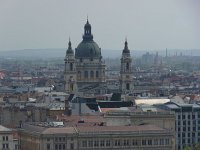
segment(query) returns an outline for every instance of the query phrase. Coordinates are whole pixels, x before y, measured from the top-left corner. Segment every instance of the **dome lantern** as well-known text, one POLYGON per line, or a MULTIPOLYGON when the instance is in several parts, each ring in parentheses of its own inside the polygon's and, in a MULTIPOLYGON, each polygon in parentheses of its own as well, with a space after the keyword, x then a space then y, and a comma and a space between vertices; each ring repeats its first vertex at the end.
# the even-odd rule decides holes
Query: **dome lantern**
POLYGON ((87 18, 87 21, 84 27, 84 31, 83 40, 85 41, 89 41, 93 40, 93 36, 91 32, 91 26, 87 18))
POLYGON ((90 58, 88 59, 95 58, 99 58, 97 59, 101 58, 101 50, 98 45, 93 39, 93 35, 91 33, 91 26, 87 18, 87 21, 84 27, 84 33, 82 42, 79 44, 75 50, 75 58, 90 58))

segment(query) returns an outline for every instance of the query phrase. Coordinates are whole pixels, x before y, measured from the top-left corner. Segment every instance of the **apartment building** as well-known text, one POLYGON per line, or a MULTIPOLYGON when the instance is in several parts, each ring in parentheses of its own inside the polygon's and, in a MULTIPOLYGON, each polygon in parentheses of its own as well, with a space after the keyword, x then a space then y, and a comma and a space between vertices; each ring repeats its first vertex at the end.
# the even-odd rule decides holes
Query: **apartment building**
POLYGON ((191 104, 172 102, 170 102, 161 107, 171 111, 175 112, 176 120, 175 124, 176 134, 176 143, 177 141, 176 148, 178 150, 183 150, 185 146, 189 146, 192 147, 196 145, 196 144, 200 142, 200 106, 197 104, 191 104))

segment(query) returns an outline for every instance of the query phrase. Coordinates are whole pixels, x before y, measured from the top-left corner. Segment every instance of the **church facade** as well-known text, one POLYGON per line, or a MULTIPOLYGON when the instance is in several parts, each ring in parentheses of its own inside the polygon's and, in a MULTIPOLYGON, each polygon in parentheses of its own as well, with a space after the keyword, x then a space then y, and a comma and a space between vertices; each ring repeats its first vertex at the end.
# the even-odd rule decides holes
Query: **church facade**
MULTIPOLYGON (((87 94, 85 93, 92 94, 105 94, 107 90, 106 81, 106 66, 101 54, 101 49, 98 45, 93 39, 93 36, 91 30, 91 26, 88 20, 87 21, 84 27, 84 33, 82 38, 83 38, 79 45, 75 49, 75 54, 74 51, 71 46, 71 42, 69 39, 68 47, 65 58, 65 69, 64 73, 65 81, 65 89, 67 93, 74 93, 72 94, 82 93, 87 94)), ((120 78, 119 77, 120 82, 120 86, 119 88, 122 93, 129 93, 133 90, 132 73, 132 65, 131 67, 132 60, 128 46, 127 40, 126 39, 124 49, 122 53, 121 63, 120 78)))

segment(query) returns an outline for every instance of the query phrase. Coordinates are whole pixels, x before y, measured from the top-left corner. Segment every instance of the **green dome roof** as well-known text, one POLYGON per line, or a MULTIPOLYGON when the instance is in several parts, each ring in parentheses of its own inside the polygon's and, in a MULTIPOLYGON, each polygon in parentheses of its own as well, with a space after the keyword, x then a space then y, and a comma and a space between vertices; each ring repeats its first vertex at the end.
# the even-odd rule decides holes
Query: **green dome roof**
POLYGON ((97 43, 92 40, 83 40, 78 46, 75 51, 75 58, 101 58, 101 50, 97 44, 97 43))

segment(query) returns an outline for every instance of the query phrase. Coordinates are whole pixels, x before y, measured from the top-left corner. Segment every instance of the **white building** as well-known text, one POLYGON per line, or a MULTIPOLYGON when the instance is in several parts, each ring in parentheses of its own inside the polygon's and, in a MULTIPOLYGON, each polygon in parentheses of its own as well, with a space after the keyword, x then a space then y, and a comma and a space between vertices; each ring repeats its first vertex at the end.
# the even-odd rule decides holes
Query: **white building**
POLYGON ((13 134, 12 130, 5 127, 1 125, 0 126, 0 150, 18 150, 18 140, 14 140, 13 135, 13 134))

